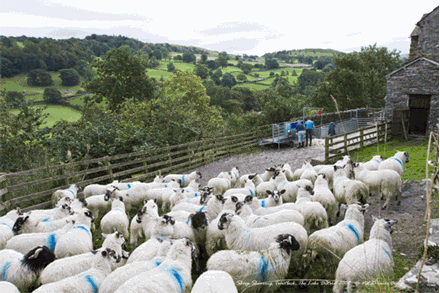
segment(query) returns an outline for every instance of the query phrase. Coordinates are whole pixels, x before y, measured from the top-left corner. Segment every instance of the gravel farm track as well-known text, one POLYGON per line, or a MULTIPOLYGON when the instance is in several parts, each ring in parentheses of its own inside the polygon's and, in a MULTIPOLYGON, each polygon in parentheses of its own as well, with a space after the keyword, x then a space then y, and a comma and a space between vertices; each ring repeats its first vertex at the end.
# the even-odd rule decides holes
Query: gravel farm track
MULTIPOLYGON (((393 241, 393 253, 402 255, 403 259, 409 260, 402 263, 395 263, 395 271, 399 269, 407 271, 412 267, 407 267, 407 263, 411 261, 414 263, 418 260, 416 254, 426 235, 426 225, 424 219, 426 203, 422 197, 426 192, 424 182, 414 182, 410 181, 404 184, 402 190, 402 199, 400 207, 393 197, 387 210, 381 210, 379 197, 373 193, 369 200, 369 207, 365 215, 365 239, 369 239, 369 232, 373 224, 371 217, 373 215, 398 220, 397 224, 392 235, 393 241)), ((293 171, 300 168, 305 159, 309 158, 321 161, 324 161, 324 147, 321 145, 316 145, 314 140, 313 146, 304 148, 294 148, 285 146, 278 149, 277 145, 266 146, 255 152, 235 155, 219 160, 189 171, 184 173, 189 173, 196 170, 201 172, 202 176, 200 181, 201 186, 205 186, 209 179, 216 177, 222 171, 229 171, 234 167, 238 167, 240 175, 252 173, 263 173, 265 169, 275 165, 289 163, 293 171)), ((294 292, 331 292, 331 288, 324 288, 320 287, 317 291, 313 290, 309 291, 299 291, 297 287, 294 292)), ((291 292, 288 287, 282 286, 278 292, 291 292)), ((339 220, 344 216, 342 215, 339 220)))

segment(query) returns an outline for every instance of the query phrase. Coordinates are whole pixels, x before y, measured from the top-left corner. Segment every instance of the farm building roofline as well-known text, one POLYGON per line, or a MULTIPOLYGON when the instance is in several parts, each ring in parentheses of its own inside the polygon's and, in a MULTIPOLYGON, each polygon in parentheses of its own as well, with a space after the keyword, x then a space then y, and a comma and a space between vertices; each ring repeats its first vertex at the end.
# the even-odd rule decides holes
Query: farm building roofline
POLYGON ((437 66, 439 66, 439 63, 435 61, 429 59, 425 57, 418 57, 412 61, 403 65, 397 69, 386 75, 387 78, 404 69, 410 66, 419 61, 423 60, 433 64, 437 66))

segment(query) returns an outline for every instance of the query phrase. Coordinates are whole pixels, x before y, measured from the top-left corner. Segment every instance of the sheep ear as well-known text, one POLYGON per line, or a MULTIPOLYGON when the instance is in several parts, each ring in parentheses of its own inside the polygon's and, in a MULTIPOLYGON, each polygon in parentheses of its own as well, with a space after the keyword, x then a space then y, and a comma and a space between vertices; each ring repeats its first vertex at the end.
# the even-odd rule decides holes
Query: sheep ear
POLYGON ((155 204, 157 199, 155 197, 154 202, 155 204))
POLYGON ((128 259, 130 254, 128 254, 130 253, 124 250, 122 250, 122 258, 127 259, 128 259))
POLYGON ((108 237, 109 234, 102 233, 101 235, 105 238, 104 239, 108 237))
POLYGON ((119 199, 122 203, 124 201, 123 198, 123 197, 120 196, 119 199))
POLYGON ((280 192, 280 194, 284 194, 286 191, 286 189, 282 189, 280 192))
POLYGON ((272 194, 271 190, 266 190, 266 193, 270 195, 271 194, 272 194))
POLYGON ((235 196, 231 196, 231 200, 235 203, 239 202, 238 201, 238 198, 235 196))
POLYGON ((144 199, 143 203, 144 205, 149 201, 147 199, 144 199))
POLYGON ((92 250, 91 252, 94 254, 95 254, 99 251, 97 250, 92 250))
POLYGON ((251 203, 253 201, 253 197, 250 195, 249 195, 245 197, 244 202, 245 203, 251 203))
POLYGON ((28 258, 29 259, 37 259, 39 255, 43 249, 44 248, 40 247, 34 252, 35 253, 28 258))
POLYGON ((375 222, 380 219, 378 219, 378 218, 373 215, 371 215, 371 217, 374 223, 375 222))
POLYGON ((102 256, 105 257, 108 255, 107 251, 105 250, 104 249, 101 253, 102 256))

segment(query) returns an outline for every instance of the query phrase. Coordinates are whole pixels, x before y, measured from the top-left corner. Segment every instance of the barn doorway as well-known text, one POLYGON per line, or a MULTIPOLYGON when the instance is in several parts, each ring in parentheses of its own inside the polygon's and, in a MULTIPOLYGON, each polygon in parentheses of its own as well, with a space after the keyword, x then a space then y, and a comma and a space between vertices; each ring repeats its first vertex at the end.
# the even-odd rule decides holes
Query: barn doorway
POLYGON ((409 95, 409 128, 408 130, 409 134, 420 135, 425 135, 427 130, 429 114, 430 114, 430 107, 431 95, 409 95))

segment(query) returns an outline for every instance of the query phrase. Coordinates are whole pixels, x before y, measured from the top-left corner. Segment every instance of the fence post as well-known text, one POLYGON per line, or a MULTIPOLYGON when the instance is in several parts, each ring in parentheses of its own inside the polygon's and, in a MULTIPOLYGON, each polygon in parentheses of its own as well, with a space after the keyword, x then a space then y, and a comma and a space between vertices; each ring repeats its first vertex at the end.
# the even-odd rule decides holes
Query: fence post
POLYGON ((5 173, 0 173, 0 203, 1 201, 0 207, 0 211, 6 208, 3 204, 4 202, 8 200, 9 199, 5 196, 8 194, 8 189, 7 178, 5 173))
POLYGON ((363 148, 364 146, 364 133, 363 129, 360 129, 360 148, 363 148))
POLYGON ((112 169, 110 161, 110 158, 107 156, 106 155, 104 163, 108 172, 109 176, 110 174, 111 180, 112 181, 114 181, 114 178, 112 169))
POLYGON ((328 164, 329 160, 329 137, 325 137, 325 163, 328 164))
POLYGON ((345 154, 347 155, 348 154, 347 143, 347 133, 344 133, 344 146, 345 154))

